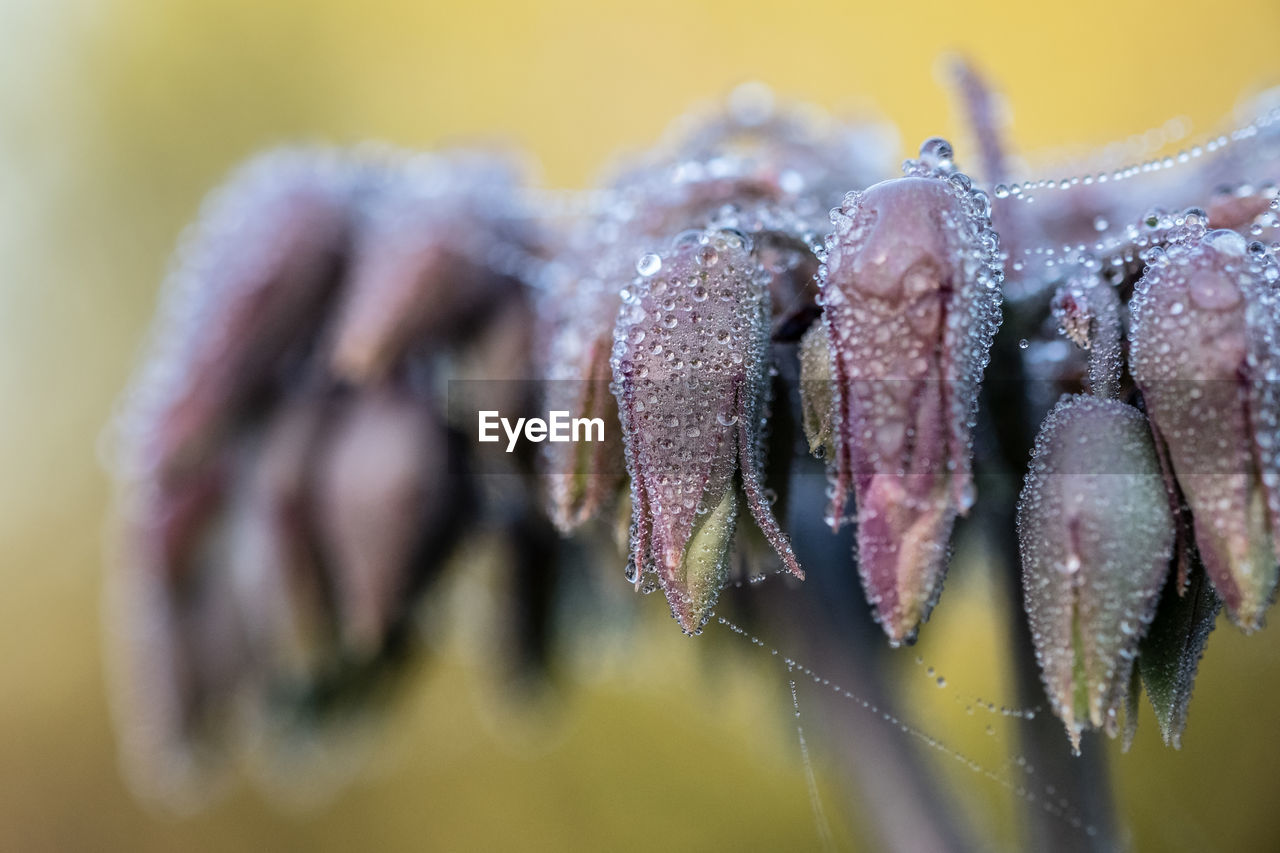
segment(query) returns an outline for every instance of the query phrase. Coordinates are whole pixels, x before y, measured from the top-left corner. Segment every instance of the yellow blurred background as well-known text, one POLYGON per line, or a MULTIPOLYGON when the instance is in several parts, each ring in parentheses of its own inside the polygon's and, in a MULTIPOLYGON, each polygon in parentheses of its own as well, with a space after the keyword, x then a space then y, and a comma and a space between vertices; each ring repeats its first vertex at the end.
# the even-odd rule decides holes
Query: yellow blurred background
MULTIPOLYGON (((1097 146, 1186 115, 1200 135, 1214 129, 1244 92, 1280 82, 1280 4, 1267 0, 1212 4, 1081 2, 1073 4, 792 2, 757 6, 727 2, 437 4, 416 2, 100 0, 0 0, 0 490, 0 850, 443 849, 810 849, 819 844, 779 675, 731 641, 703 656, 674 630, 658 598, 637 598, 643 651, 616 659, 565 693, 557 723, 531 734, 484 707, 484 664, 460 642, 417 674, 372 747, 371 769, 321 806, 281 805, 243 784, 205 812, 184 819, 155 815, 132 800, 118 770, 104 678, 100 599, 111 484, 97 456, 101 433, 136 358, 169 253, 202 197, 236 162, 265 146, 292 140, 383 140, 423 148, 470 138, 505 138, 533 152, 551 186, 583 186, 614 151, 648 144, 685 108, 749 78, 824 106, 873 105, 899 126, 906 153, 929 134, 964 137, 934 69, 943 50, 973 55, 1009 97, 1013 137, 1023 150, 1097 146)), ((1223 626, 1209 644, 1182 752, 1162 748, 1149 711, 1132 752, 1113 755, 1124 823, 1138 849, 1275 849, 1280 748, 1275 708, 1280 696, 1280 628, 1248 639, 1223 626)), ((955 579, 918 651, 970 694, 1001 689, 994 630, 980 574, 955 579)), ((903 703, 924 728, 996 765, 1003 759, 958 707, 908 665, 903 672, 903 703)), ((959 777, 979 823, 1008 821, 1009 794, 975 776, 959 777)), ((829 813, 837 802, 828 765, 815 750, 829 813)))

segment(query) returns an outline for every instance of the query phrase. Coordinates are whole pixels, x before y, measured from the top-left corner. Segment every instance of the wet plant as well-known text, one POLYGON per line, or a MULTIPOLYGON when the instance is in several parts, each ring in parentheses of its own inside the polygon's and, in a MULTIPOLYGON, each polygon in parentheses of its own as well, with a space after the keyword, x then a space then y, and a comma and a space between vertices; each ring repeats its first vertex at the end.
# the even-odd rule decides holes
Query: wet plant
MULTIPOLYGON (((957 67, 957 89, 972 120, 979 174, 964 172, 950 142, 933 137, 895 171, 884 125, 783 102, 756 84, 684 119, 650 153, 620 164, 592 191, 564 193, 528 185, 518 159, 494 152, 288 149, 253 160, 211 198, 177 255, 148 356, 121 410, 118 470, 126 551, 112 585, 121 650, 123 735, 140 787, 167 796, 200 790, 213 771, 249 742, 291 755, 394 684, 417 648, 419 602, 445 570, 468 571, 467 541, 488 542, 511 588, 505 620, 513 678, 536 681, 554 668, 555 638, 577 629, 563 598, 597 607, 595 567, 613 565, 616 582, 664 595, 680 630, 699 635, 708 623, 767 628, 850 687, 843 694, 873 708, 884 688, 883 658, 914 641, 939 601, 957 538, 980 540, 1021 609, 1008 642, 1021 668, 1021 703, 1053 709, 1071 745, 1044 715, 1027 714, 1023 748, 1073 809, 1032 809, 1037 849, 1111 846, 1114 837, 1093 730, 1131 738, 1144 688, 1169 744, 1182 739, 1199 659, 1220 608, 1243 631, 1260 629, 1280 577, 1280 201, 1280 109, 1260 97, 1250 123, 1180 152, 1058 179, 1013 181, 987 88, 972 68, 957 67), (490 452, 473 439, 477 411, 532 412, 559 409, 603 422, 603 439, 490 452), (743 583, 778 569, 792 580, 756 590, 743 583)), ((970 842, 928 803, 943 797, 905 748, 894 752, 909 772, 894 790, 849 773, 878 813, 888 845, 902 847, 907 825, 933 827, 940 844, 964 850, 970 842)), ((797 715, 794 671, 831 682, 787 658, 797 715)))

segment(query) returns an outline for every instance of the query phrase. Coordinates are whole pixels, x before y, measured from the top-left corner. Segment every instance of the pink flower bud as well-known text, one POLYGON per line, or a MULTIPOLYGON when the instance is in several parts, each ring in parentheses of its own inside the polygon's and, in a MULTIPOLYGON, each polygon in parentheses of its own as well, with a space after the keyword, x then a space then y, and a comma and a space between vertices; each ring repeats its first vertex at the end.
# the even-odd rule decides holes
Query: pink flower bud
POLYGON ((518 289, 515 272, 502 269, 502 256, 525 256, 533 266, 536 239, 531 229, 511 220, 518 180, 514 169, 496 157, 458 154, 411 158, 393 156, 374 177, 364 176, 346 283, 336 315, 329 366, 335 376, 360 385, 379 381, 412 350, 431 350, 465 341, 493 308, 518 289))
POLYGON ((935 166, 910 161, 908 176, 878 184, 862 193, 851 193, 834 218, 821 285, 837 403, 834 470, 833 524, 839 525, 851 492, 856 500, 858 558, 865 591, 892 643, 911 642, 940 592, 953 520, 972 506, 971 439, 981 377, 1000 316, 998 245, 989 221, 989 202, 962 174, 949 172, 950 147, 933 139, 921 151, 935 166))
POLYGON ((762 484, 761 425, 768 388, 769 297, 767 279, 751 253, 748 239, 736 232, 711 230, 683 235, 663 255, 646 255, 637 266, 639 275, 625 296, 616 329, 612 365, 632 492, 631 565, 627 574, 639 584, 642 573, 654 571, 683 630, 695 633, 707 619, 727 575, 737 507, 734 473, 739 472, 748 507, 790 573, 803 575, 771 509, 762 484))
POLYGON ((1243 238, 1231 231, 1203 232, 1203 227, 1188 227, 1150 264, 1134 295, 1130 336, 1131 368, 1158 436, 1167 447, 1170 463, 1193 516, 1196 543, 1203 563, 1232 620, 1245 631, 1257 629, 1275 594, 1279 572, 1276 543, 1280 541, 1280 479, 1276 455, 1280 441, 1280 345, 1276 295, 1266 281, 1266 271, 1276 269, 1264 252, 1248 252, 1243 238))

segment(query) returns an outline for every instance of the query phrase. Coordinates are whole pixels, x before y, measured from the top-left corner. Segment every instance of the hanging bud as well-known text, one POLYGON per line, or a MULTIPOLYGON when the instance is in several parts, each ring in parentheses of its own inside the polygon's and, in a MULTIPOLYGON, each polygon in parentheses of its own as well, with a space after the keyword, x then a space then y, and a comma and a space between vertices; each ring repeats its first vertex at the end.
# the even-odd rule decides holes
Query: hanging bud
POLYGON ((361 394, 332 411, 328 437, 314 460, 314 532, 326 561, 343 650, 352 660, 364 662, 381 653, 398 622, 406 617, 416 591, 441 568, 470 505, 470 483, 450 460, 447 431, 426 402, 401 393, 384 391, 361 394))
POLYGON ((289 368, 310 350, 338 284, 351 225, 348 211, 350 180, 336 159, 314 152, 280 151, 254 159, 206 202, 199 222, 188 233, 166 285, 148 359, 133 386, 120 427, 123 474, 131 481, 155 479, 162 492, 182 492, 187 478, 200 480, 203 466, 213 463, 229 432, 249 418, 292 377, 289 368))
POLYGON ((834 392, 831 377, 831 355, 827 332, 822 323, 814 323, 802 337, 800 345, 800 373, 803 425, 810 452, 820 458, 831 458, 834 453, 834 422, 836 417, 834 392))
POLYGON ((643 573, 654 571, 683 630, 694 633, 704 624, 726 578, 737 508, 734 472, 739 471, 748 508, 790 573, 803 577, 792 550, 770 508, 762 482, 761 427, 768 388, 769 297, 766 278, 751 254, 749 239, 731 230, 681 234, 667 253, 644 256, 637 267, 639 275, 625 296, 616 327, 612 366, 632 490, 631 562, 627 575, 639 585, 643 573))
POLYGON ((1278 573, 1276 542, 1280 540, 1280 476, 1275 455, 1280 438, 1280 401, 1275 384, 1280 377, 1280 346, 1275 295, 1266 284, 1266 270, 1276 270, 1266 252, 1248 252, 1244 239, 1232 231, 1205 232, 1198 211, 1187 212, 1188 223, 1163 254, 1152 260, 1134 294, 1130 339, 1132 370, 1159 438, 1166 445, 1171 466, 1192 513, 1196 543, 1205 567, 1232 620, 1247 633, 1261 626, 1263 614, 1275 595, 1278 573))
POLYGON ((1180 749, 1182 733, 1186 725, 1188 708, 1199 664, 1222 603, 1201 566, 1195 562, 1185 589, 1175 573, 1168 579, 1148 634, 1141 642, 1138 669, 1166 744, 1180 749))
POLYGON ((518 180, 514 169, 496 157, 457 154, 413 157, 394 156, 364 175, 346 287, 338 307, 329 366, 335 376, 358 385, 378 382, 412 350, 432 350, 465 342, 492 310, 518 288, 517 275, 529 275, 536 266, 537 235, 531 229, 513 221, 518 180), (521 266, 510 263, 511 257, 525 260, 521 266))
POLYGON ((623 474, 623 452, 615 402, 610 394, 612 334, 620 306, 623 284, 635 276, 635 258, 641 251, 605 246, 594 231, 605 226, 595 225, 568 250, 570 260, 549 283, 549 288, 540 294, 537 306, 545 344, 540 354, 544 396, 548 410, 564 410, 581 417, 601 419, 605 423, 604 441, 589 443, 545 443, 540 451, 539 466, 546 490, 549 516, 562 533, 568 534, 595 515, 620 491, 623 474))
POLYGON ((1115 736, 1128 693, 1137 646, 1153 616, 1157 600, 1168 573, 1174 540, 1174 527, 1161 470, 1146 420, 1135 408, 1116 401, 1078 396, 1063 398, 1046 419, 1037 438, 1017 512, 1026 609, 1047 695, 1077 751, 1082 731, 1098 727, 1115 736))
POLYGON ((1000 316, 998 240, 990 225, 990 200, 962 174, 951 171, 950 145, 935 138, 922 147, 922 161, 907 161, 907 176, 848 195, 842 208, 832 213, 834 232, 827 238, 828 256, 820 281, 837 404, 832 517, 838 527, 852 492, 857 508, 857 544, 860 569, 866 593, 891 643, 912 642, 941 590, 953 520, 972 506, 971 439, 981 377, 1000 316))

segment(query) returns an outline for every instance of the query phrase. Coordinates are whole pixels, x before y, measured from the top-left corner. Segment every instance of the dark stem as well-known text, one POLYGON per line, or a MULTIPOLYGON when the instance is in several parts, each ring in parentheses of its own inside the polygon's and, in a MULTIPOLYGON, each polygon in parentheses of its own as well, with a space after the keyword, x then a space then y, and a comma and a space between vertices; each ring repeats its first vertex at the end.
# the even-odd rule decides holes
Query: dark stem
POLYGON ((1016 530, 1016 507, 1037 424, 1045 413, 1030 411, 1030 394, 1018 343, 1019 329, 1028 328, 1027 317, 1017 316, 1019 310, 1006 306, 1004 325, 994 344, 982 408, 996 442, 983 460, 982 500, 990 509, 987 532, 1002 563, 994 574, 1003 587, 1005 612, 1012 616, 1008 621, 1012 668, 1019 703, 1025 708, 1041 707, 1042 711, 1020 725, 1022 754, 1035 771, 1028 789, 1040 799, 1049 785, 1070 805, 1067 820, 1031 803, 1026 810, 1027 849, 1052 853, 1059 851, 1110 851, 1118 847, 1104 742, 1096 735, 1085 736, 1080 757, 1072 757, 1065 730, 1050 707, 1041 679, 1024 604, 1020 556, 1016 530))

